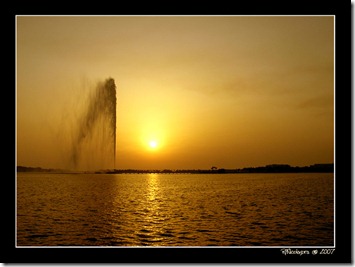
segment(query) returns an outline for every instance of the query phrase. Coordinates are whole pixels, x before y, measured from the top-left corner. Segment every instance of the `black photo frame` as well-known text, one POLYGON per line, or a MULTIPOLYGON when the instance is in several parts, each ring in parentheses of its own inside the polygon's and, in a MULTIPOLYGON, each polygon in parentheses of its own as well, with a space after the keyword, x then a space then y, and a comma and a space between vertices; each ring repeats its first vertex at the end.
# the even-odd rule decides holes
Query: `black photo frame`
MULTIPOLYGON (((164 248, 142 247, 111 248, 17 248, 15 241, 15 218, 16 196, 15 192, 16 180, 16 138, 15 134, 16 124, 16 116, 10 117, 14 132, 10 133, 15 146, 11 148, 9 159, 10 163, 5 165, 10 173, 3 177, 2 182, 6 198, 3 197, 3 206, 6 206, 6 210, 3 214, 2 247, 0 257, 3 263, 162 263, 170 264, 175 263, 207 264, 214 263, 298 263, 352 263, 352 257, 352 151, 353 138, 350 119, 352 119, 352 75, 350 86, 350 65, 351 55, 348 46, 351 41, 350 26, 353 13, 353 6, 343 1, 323 1, 269 2, 257 3, 253 1, 248 4, 244 2, 240 8, 236 2, 229 8, 212 7, 207 11, 202 8, 193 8, 178 12, 169 10, 159 11, 149 8, 139 11, 132 9, 126 15, 134 15, 146 14, 148 9, 150 14, 172 15, 177 14, 192 15, 196 14, 213 15, 227 14, 232 15, 334 15, 335 19, 335 119, 335 213, 335 248, 328 251, 323 248, 253 248, 248 247, 224 248, 176 248, 170 247, 164 248)), ((39 14, 33 7, 28 11, 24 12, 21 7, 7 8, 6 18, 10 24, 8 28, 12 42, 7 51, 12 51, 15 55, 15 16, 23 14, 39 14)), ((57 8, 55 12, 46 10, 43 14, 67 14, 69 10, 57 8)), ((99 9, 87 11, 87 14, 102 14, 107 12, 99 9)), ((15 68, 15 57, 11 57, 9 61, 12 72, 15 68)), ((15 105, 14 110, 16 115, 16 92, 10 97, 15 105)), ((108 14, 117 13, 121 13, 119 9, 112 9, 108 14)), ((74 14, 82 13, 77 9, 68 13, 74 14)), ((16 78, 10 82, 14 89, 16 78)))

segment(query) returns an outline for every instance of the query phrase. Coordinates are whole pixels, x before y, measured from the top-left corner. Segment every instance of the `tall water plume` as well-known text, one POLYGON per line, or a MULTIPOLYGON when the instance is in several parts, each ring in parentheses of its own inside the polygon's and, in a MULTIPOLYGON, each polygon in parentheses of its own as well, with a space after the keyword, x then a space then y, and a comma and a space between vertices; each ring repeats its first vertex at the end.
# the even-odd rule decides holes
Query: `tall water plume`
POLYGON ((72 133, 72 142, 70 152, 70 164, 74 169, 81 170, 110 169, 115 168, 116 150, 116 87, 114 79, 108 78, 103 82, 99 82, 89 97, 84 103, 83 109, 76 121, 74 129, 72 133))

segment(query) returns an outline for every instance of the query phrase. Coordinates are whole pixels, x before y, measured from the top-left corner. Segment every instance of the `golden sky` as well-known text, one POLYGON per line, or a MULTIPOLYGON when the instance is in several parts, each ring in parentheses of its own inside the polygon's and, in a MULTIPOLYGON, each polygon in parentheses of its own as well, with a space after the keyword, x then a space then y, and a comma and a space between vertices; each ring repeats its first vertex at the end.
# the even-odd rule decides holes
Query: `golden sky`
POLYGON ((16 16, 17 142, 17 165, 38 166, 46 168, 66 168, 67 145, 62 136, 70 137, 69 125, 75 124, 75 113, 83 102, 91 85, 110 77, 114 78, 117 88, 117 120, 116 169, 210 169, 212 165, 221 168, 239 168, 277 163, 304 166, 316 163, 332 163, 334 159, 334 16, 16 16))

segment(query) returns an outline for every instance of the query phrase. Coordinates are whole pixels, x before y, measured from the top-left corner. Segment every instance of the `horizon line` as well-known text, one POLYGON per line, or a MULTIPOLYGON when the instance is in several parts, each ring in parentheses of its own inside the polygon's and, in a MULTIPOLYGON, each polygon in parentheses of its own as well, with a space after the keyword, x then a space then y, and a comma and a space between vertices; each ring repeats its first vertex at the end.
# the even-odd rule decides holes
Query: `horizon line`
POLYGON ((220 168, 213 166, 210 168, 177 168, 173 169, 169 168, 138 169, 130 168, 119 168, 121 169, 113 168, 100 169, 92 170, 78 170, 58 168, 48 168, 19 165, 16 166, 16 172, 37 171, 43 171, 41 172, 49 171, 53 171, 78 172, 82 173, 109 172, 123 172, 127 171, 132 172, 161 172, 159 173, 170 172, 172 173, 177 172, 196 172, 203 171, 207 172, 230 171, 243 171, 260 170, 264 168, 272 170, 279 169, 279 168, 289 170, 293 169, 316 168, 323 168, 330 167, 334 169, 334 163, 314 163, 314 164, 302 166, 294 166, 287 164, 269 164, 261 166, 250 166, 238 168, 220 168), (19 171, 19 168, 23 170, 19 171))

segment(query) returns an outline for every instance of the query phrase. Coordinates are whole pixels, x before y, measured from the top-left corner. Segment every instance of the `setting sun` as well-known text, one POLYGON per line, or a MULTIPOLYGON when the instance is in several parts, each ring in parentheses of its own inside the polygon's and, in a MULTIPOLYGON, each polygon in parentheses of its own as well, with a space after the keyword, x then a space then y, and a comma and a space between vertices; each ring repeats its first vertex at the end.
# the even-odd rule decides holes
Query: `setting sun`
POLYGON ((157 141, 153 140, 152 139, 149 143, 149 147, 153 149, 157 148, 158 144, 157 141))

